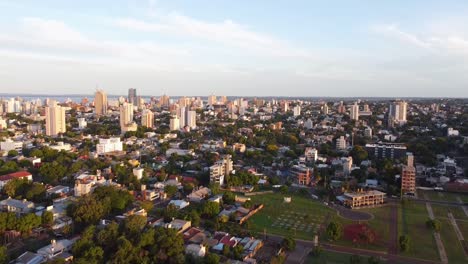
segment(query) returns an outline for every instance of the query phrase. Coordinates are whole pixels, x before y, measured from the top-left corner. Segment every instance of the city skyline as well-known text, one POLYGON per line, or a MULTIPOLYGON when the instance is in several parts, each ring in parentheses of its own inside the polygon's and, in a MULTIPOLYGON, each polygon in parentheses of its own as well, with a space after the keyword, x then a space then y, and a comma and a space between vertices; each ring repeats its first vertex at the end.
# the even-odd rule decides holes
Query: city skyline
POLYGON ((0 74, 2 81, 2 91, 14 91, 20 94, 36 94, 40 91, 58 95, 80 92, 91 95, 97 87, 112 95, 125 95, 130 87, 136 87, 139 95, 156 95, 167 94, 171 96, 194 95, 328 97, 468 97, 468 78, 465 73, 468 68, 468 32, 463 26, 467 21, 468 4, 457 1, 426 1, 379 3, 368 1, 356 3, 337 1, 332 5, 313 1, 236 3, 221 1, 214 3, 202 1, 122 1, 113 2, 103 1, 97 4, 86 0, 75 3, 64 3, 54 0, 37 2, 33 1, 9 2, 0 0, 0 8, 10 11, 1 18, 0 51, 0 74))

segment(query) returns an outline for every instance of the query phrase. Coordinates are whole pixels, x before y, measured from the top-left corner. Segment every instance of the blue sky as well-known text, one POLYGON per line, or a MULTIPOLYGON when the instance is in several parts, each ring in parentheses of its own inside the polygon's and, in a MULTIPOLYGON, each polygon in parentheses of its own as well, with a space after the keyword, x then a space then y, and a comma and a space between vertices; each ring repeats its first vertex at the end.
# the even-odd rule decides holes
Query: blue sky
POLYGON ((265 1, 221 1, 194 0, 190 1, 127 0, 101 1, 26 0, 0 1, 0 80, 1 92, 68 94, 75 93, 92 93, 97 86, 113 94, 125 94, 128 88, 135 86, 142 95, 201 95, 216 94, 220 95, 353 96, 433 96, 468 97, 468 1, 369 1, 346 0, 338 1, 265 1))

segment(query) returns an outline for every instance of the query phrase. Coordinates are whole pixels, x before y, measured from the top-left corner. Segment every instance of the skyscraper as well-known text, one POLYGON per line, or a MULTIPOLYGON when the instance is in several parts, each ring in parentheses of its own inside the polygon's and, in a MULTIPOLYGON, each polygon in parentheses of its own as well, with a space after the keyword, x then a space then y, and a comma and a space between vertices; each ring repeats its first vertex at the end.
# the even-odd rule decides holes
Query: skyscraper
POLYGON ((151 110, 147 109, 146 109, 142 112, 141 125, 149 128, 153 128, 154 124, 154 114, 151 110))
POLYGON ((169 126, 171 131, 179 130, 180 128, 180 124, 179 119, 176 114, 175 116, 171 117, 169 126))
POLYGON ((350 113, 350 115, 351 119, 356 121, 359 120, 359 106, 356 102, 355 104, 351 106, 350 113))
POLYGON ((212 105, 216 104, 217 100, 216 96, 214 95, 210 95, 208 98, 208 105, 212 105))
POLYGON ((162 95, 159 100, 160 107, 169 107, 170 101, 170 100, 169 96, 165 95, 162 95))
POLYGON ((401 188, 402 194, 412 193, 413 195, 415 192, 415 188, 416 170, 414 166, 414 158, 412 153, 408 152, 407 155, 407 165, 402 168, 401 184, 401 188))
POLYGON ((301 114, 301 106, 297 105, 295 106, 294 106, 293 110, 293 114, 296 118, 296 116, 300 116, 301 114))
POLYGON ((329 111, 329 108, 327 103, 326 103, 322 106, 322 110, 323 114, 328 115, 329 111))
POLYGON ((129 103, 123 103, 120 107, 120 125, 122 132, 132 131, 136 130, 136 125, 133 121, 133 104, 129 103))
POLYGON ((137 106, 137 95, 136 88, 130 88, 128 91, 128 101, 129 103, 134 105, 137 106))
POLYGON ((94 104, 95 108, 95 114, 99 116, 101 115, 105 115, 107 112, 107 105, 108 107, 107 99, 107 95, 104 91, 100 90, 97 90, 95 94, 94 104))
POLYGON ((46 135, 51 136, 56 136, 60 133, 65 133, 66 131, 66 127, 65 110, 66 109, 56 104, 56 102, 52 102, 50 105, 46 106, 45 110, 46 118, 46 135))
POLYGON ((197 128, 196 127, 196 111, 190 110, 191 111, 187 111, 186 124, 191 129, 197 128))
POLYGON ((399 124, 400 125, 405 124, 407 121, 407 102, 403 101, 398 101, 391 103, 389 107, 389 122, 392 123, 394 122, 399 124))
POLYGON ((177 117, 179 118, 179 122, 180 128, 184 128, 186 124, 186 107, 180 107, 177 112, 177 117))

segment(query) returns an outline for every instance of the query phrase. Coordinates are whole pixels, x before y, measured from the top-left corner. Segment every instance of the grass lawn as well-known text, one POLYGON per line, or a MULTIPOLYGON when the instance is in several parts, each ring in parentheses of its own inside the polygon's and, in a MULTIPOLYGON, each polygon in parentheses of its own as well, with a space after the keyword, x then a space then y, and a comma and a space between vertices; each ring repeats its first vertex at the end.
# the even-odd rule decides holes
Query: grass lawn
POLYGON ((424 203, 408 202, 400 207, 399 214, 399 235, 406 234, 410 235, 411 243, 410 250, 407 252, 402 252, 401 255, 431 260, 436 261, 440 260, 435 240, 431 231, 426 228, 425 223, 428 218, 428 214, 424 203))
POLYGON ((458 226, 460 230, 463 235, 466 242, 467 244, 468 242, 468 220, 462 221, 458 220, 456 221, 458 226))
POLYGON ((419 198, 424 199, 424 194, 427 194, 426 195, 429 200, 440 201, 454 202, 458 202, 457 197, 461 198, 463 202, 468 203, 468 194, 450 193, 446 192, 432 191, 421 190, 417 190, 418 196, 419 198))
POLYGON ((443 219, 447 219, 448 217, 448 212, 451 211, 455 219, 468 219, 464 212, 460 206, 451 206, 435 204, 431 203, 434 214, 436 218, 443 219))
POLYGON ((457 237, 453 227, 447 219, 438 219, 441 220, 441 227, 440 234, 448 257, 449 263, 467 263, 468 260, 465 257, 462 246, 457 237))
POLYGON ((252 226, 252 230, 261 233, 265 232, 285 236, 291 236, 302 239, 309 240, 314 240, 314 235, 319 232, 320 226, 325 222, 327 214, 336 215, 336 212, 317 201, 299 196, 295 195, 286 195, 292 197, 291 203, 284 203, 284 195, 275 192, 274 194, 267 194, 251 196, 253 203, 260 203, 264 204, 264 208, 262 209, 250 219, 252 226))
MULTIPOLYGON (((375 231, 377 236, 377 240, 372 244, 358 244, 348 240, 342 238, 338 241, 332 243, 343 246, 358 248, 373 250, 382 251, 386 251, 388 247, 387 243, 389 239, 389 227, 390 207, 385 206, 383 207, 364 209, 359 210, 361 211, 370 213, 374 215, 374 219, 367 221, 360 221, 360 223, 366 223, 375 231)), ((347 225, 359 222, 345 219, 340 217, 335 219, 339 221, 344 229, 346 225, 347 225)))

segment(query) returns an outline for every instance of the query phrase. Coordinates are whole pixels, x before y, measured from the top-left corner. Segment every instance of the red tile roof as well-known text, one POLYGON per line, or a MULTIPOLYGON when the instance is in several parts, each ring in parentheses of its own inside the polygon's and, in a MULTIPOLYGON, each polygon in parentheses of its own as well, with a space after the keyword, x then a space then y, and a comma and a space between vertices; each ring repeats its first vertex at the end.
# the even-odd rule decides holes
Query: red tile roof
POLYGON ((33 176, 27 171, 18 171, 13 173, 7 174, 0 176, 0 181, 7 181, 16 178, 21 178, 33 176))

